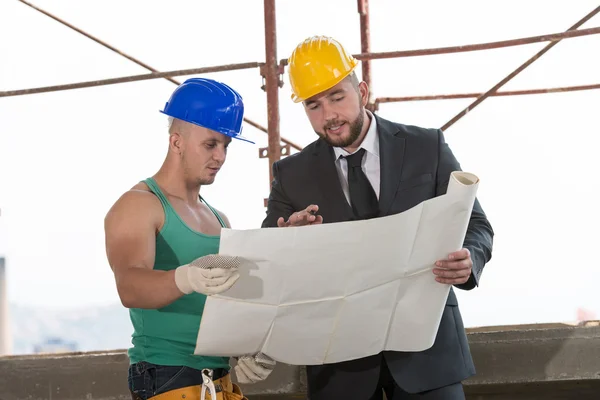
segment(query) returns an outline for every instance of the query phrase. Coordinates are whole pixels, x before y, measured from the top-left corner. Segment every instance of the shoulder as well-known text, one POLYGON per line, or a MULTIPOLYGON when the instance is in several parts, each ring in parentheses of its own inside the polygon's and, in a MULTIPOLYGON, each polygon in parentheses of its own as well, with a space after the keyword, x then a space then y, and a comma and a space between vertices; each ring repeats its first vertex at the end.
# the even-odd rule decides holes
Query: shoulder
POLYGON ((215 211, 221 218, 225 224, 225 225, 227 228, 231 228, 231 224, 230 221, 225 213, 215 208, 213 208, 215 211))
POLYGON ((125 211, 134 211, 137 209, 141 209, 146 212, 158 208, 162 207, 160 201, 156 195, 152 193, 146 184, 142 182, 140 182, 121 195, 108 212, 109 216, 111 213, 125 211))
POLYGON ((437 128, 427 128, 414 125, 405 124, 393 122, 378 116, 377 117, 378 130, 382 132, 409 139, 418 139, 430 141, 438 141, 443 135, 441 130, 437 128))
POLYGON ((111 207, 105 217, 105 228, 108 229, 118 226, 123 226, 129 224, 152 224, 158 227, 163 223, 164 214, 160 200, 149 189, 145 183, 140 182, 121 195, 111 207))
POLYGON ((322 151, 324 150, 318 147, 325 147, 321 141, 317 140, 308 145, 298 152, 285 157, 279 160, 274 163, 274 169, 282 170, 295 169, 302 168, 308 166, 313 160, 314 156, 317 151, 322 151))
POLYGON ((426 128, 412 125, 408 125, 398 124, 400 130, 404 135, 425 140, 433 140, 438 141, 441 134, 441 130, 434 128, 426 128))

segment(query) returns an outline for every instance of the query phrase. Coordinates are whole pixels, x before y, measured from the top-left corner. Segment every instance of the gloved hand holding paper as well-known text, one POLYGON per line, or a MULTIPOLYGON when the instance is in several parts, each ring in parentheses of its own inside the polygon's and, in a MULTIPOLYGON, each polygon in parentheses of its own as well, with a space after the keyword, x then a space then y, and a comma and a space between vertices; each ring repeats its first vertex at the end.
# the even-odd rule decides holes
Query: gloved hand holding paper
POLYGON ((422 351, 433 345, 450 286, 436 282, 432 271, 435 261, 462 247, 479 183, 476 175, 458 171, 452 173, 446 194, 426 201, 400 214, 368 220, 299 227, 242 230, 222 229, 220 254, 242 257, 252 262, 239 266, 240 279, 229 291, 207 298, 194 354, 229 356, 262 353, 279 362, 296 365, 312 365, 344 361, 368 356, 385 350, 406 351, 422 351))

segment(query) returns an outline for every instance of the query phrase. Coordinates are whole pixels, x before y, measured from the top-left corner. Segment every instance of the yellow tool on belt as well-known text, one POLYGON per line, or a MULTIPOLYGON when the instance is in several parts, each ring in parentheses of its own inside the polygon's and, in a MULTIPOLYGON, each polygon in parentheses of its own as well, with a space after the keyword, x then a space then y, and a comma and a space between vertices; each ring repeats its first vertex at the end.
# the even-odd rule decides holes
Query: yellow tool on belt
POLYGON ((212 381, 213 371, 209 369, 202 369, 203 384, 172 390, 149 398, 149 400, 248 400, 243 394, 239 386, 233 383, 229 374, 217 380, 212 381))

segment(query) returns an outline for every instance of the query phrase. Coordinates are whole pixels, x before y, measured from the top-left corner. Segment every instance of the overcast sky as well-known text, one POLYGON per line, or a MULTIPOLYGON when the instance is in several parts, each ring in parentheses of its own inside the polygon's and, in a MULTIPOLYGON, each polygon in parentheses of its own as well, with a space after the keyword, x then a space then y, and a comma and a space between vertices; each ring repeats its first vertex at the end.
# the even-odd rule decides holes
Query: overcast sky
MULTIPOLYGON (((118 303, 113 277, 104 255, 103 216, 118 197, 137 182, 155 173, 165 157, 167 146, 166 117, 159 112, 176 86, 164 79, 0 99, 0 253, 8 258, 8 297, 13 303, 58 309, 118 303)), ((485 268, 478 290, 458 293, 466 326, 574 320, 577 307, 586 307, 600 315, 598 240, 600 186, 596 159, 600 138, 600 89, 573 93, 489 98, 444 133, 463 168, 480 176, 479 198, 496 232, 493 261, 485 268)), ((174 1, 167 3, 132 1, 62 1, 38 0, 34 3, 162 71, 250 61, 264 61, 263 1, 174 1)), ((597 6, 597 1, 396 1, 371 0, 371 45, 374 52, 481 43, 564 31, 597 6)), ((146 73, 144 69, 19 2, 0 2, 0 91, 52 85, 146 73)), ((372 62, 373 90, 375 97, 486 91, 547 44, 542 43, 488 51, 376 61, 372 62)), ((243 132, 258 144, 235 141, 215 184, 202 190, 208 201, 228 215, 235 229, 258 228, 264 216, 263 200, 269 191, 267 160, 258 158, 258 148, 266 145, 266 135, 246 124, 243 132)), ((359 18, 355 1, 277 1, 278 59, 288 57, 296 44, 311 35, 324 34, 338 38, 352 53, 360 52, 359 18)), ((600 35, 564 40, 502 89, 511 90, 600 83, 600 35)), ((474 99, 381 105, 379 115, 397 122, 439 128, 474 99)), ((230 84, 244 96, 247 117, 267 126, 266 99, 258 69, 206 75, 230 84)), ((305 146, 316 138, 300 105, 291 102, 287 75, 280 95, 281 135, 305 146)), ((581 28, 600 26, 600 16, 596 16, 581 28)))

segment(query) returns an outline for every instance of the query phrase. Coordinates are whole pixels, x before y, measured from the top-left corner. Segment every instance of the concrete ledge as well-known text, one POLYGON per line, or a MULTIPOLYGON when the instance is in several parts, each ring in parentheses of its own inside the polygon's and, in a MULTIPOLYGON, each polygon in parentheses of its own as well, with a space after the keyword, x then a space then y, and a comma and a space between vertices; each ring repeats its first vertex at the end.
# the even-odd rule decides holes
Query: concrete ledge
POLYGON ((600 326, 596 323, 589 323, 587 327, 563 325, 532 326, 513 330, 500 329, 469 333, 469 342, 477 370, 477 375, 465 383, 471 385, 479 385, 577 380, 600 380, 600 326))
MULTIPOLYGON (((477 370, 477 375, 464 383, 468 399, 530 399, 534 398, 555 399, 597 399, 600 392, 600 324, 592 322, 585 327, 556 324, 480 328, 468 330, 469 341, 477 370)), ((64 400, 92 399, 97 400, 123 400, 130 399, 127 389, 126 379, 128 359, 124 350, 115 351, 42 355, 14 356, 0 358, 0 400, 39 400, 43 399, 64 400)), ((262 384, 244 386, 244 391, 252 400, 305 399, 306 382, 303 368, 284 365, 279 365, 271 376, 262 384)))

